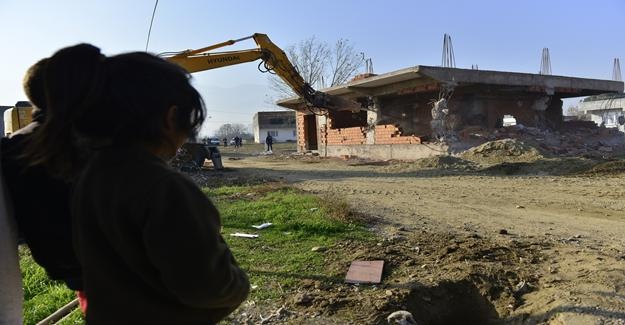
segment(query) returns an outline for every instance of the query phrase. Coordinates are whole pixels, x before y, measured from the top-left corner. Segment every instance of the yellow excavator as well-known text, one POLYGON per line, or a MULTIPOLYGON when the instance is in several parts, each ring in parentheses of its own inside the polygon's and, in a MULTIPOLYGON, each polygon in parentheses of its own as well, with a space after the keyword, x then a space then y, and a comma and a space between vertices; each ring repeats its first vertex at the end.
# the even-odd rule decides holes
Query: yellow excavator
POLYGON ((291 87, 295 93, 306 101, 310 107, 332 111, 338 111, 347 110, 356 111, 361 109, 360 104, 314 90, 302 77, 283 51, 277 46, 264 34, 257 33, 250 36, 234 40, 230 40, 198 49, 175 52, 166 52, 158 55, 181 66, 191 73, 224 67, 258 60, 262 60, 258 66, 261 72, 275 73, 291 87), (210 52, 248 39, 252 39, 257 43, 257 48, 245 50, 221 52, 210 52))
MULTIPOLYGON (((234 40, 230 40, 198 49, 175 52, 165 52, 158 55, 181 66, 189 72, 192 73, 260 60, 258 68, 261 72, 268 72, 276 74, 293 89, 295 93, 303 98, 312 109, 324 109, 330 111, 341 111, 345 110, 356 111, 361 109, 360 104, 314 90, 302 77, 283 51, 271 41, 267 35, 258 33, 250 36, 234 40), (220 52, 210 52, 248 39, 252 39, 257 43, 257 48, 245 50, 220 52)), ((183 148, 187 153, 188 157, 181 160, 180 169, 189 169, 201 167, 205 159, 211 159, 216 169, 221 169, 222 165, 219 150, 214 146, 208 146, 198 143, 187 143, 183 148)))
POLYGON ((4 135, 7 136, 24 127, 32 122, 32 117, 33 107, 30 102, 26 101, 19 101, 12 107, 8 109, 3 112, 4 135))

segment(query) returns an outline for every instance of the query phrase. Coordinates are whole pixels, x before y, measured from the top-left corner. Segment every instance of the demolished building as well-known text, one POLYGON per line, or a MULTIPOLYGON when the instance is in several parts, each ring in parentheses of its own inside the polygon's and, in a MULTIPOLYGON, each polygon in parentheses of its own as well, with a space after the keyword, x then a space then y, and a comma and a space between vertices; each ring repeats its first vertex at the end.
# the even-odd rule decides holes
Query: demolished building
POLYGON ((379 75, 370 74, 357 77, 349 83, 321 90, 326 93, 360 102, 364 109, 357 112, 348 111, 319 114, 298 97, 279 101, 278 105, 297 111, 297 143, 299 152, 316 151, 325 156, 355 156, 379 159, 414 159, 462 150, 479 143, 482 139, 472 139, 471 134, 476 130, 494 130, 503 126, 503 116, 513 116, 518 124, 528 127, 557 130, 563 126, 562 98, 623 92, 623 82, 547 75, 425 66, 417 66, 379 75))

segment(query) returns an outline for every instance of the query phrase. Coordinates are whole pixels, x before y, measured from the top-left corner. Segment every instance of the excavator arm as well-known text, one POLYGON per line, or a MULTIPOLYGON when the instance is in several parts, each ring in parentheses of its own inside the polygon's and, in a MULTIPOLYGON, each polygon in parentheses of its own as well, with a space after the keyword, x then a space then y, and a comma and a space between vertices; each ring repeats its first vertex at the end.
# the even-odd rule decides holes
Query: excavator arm
POLYGON ((285 53, 264 34, 257 33, 251 36, 235 40, 231 40, 198 49, 172 53, 161 53, 162 57, 181 66, 191 73, 260 60, 259 69, 263 72, 271 72, 276 74, 293 89, 296 94, 300 96, 312 107, 327 109, 331 111, 350 110, 354 111, 361 109, 358 103, 349 101, 314 90, 301 76, 297 70, 291 63, 285 53), (237 51, 215 52, 210 51, 232 45, 248 39, 254 39, 257 45, 255 49, 237 51), (260 67, 264 63, 264 70, 260 67))

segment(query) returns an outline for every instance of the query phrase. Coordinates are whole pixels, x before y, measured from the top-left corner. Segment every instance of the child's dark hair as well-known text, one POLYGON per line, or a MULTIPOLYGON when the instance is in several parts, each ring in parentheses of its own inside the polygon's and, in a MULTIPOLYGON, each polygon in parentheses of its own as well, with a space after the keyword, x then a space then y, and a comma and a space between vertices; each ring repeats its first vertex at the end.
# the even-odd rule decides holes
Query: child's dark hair
POLYGON ((26 95, 29 100, 36 108, 33 112, 33 119, 40 122, 43 122, 43 117, 45 112, 46 104, 44 81, 44 73, 48 58, 44 58, 37 62, 28 69, 23 80, 23 88, 26 95))
POLYGON ((179 131, 195 135, 205 118, 203 101, 200 95, 189 83, 189 74, 180 67, 148 53, 136 52, 107 57, 101 54, 98 48, 88 44, 81 44, 62 49, 49 58, 45 72, 45 84, 47 115, 44 123, 37 131, 28 152, 34 164, 43 164, 54 174, 64 178, 73 178, 79 170, 85 152, 78 144, 111 143, 116 146, 136 143, 159 144, 164 140, 163 129, 165 121, 165 114, 171 106, 176 106, 176 125, 179 131))

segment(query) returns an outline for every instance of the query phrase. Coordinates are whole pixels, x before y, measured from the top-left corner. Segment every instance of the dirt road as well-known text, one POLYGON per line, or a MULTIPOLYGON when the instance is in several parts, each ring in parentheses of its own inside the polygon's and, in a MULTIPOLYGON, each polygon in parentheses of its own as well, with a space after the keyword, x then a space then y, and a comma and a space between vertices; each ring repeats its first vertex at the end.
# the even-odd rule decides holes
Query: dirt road
POLYGON ((526 283, 532 288, 523 294, 520 306, 511 306, 503 322, 512 323, 585 324, 625 324, 625 179, 625 174, 592 176, 493 176, 469 174, 445 175, 436 170, 416 170, 405 164, 371 164, 337 160, 313 158, 303 159, 249 156, 239 160, 226 160, 226 165, 239 174, 283 180, 305 190, 324 195, 341 196, 359 211, 379 217, 386 230, 403 227, 444 235, 474 235, 499 243, 504 247, 522 243, 529 245, 540 244, 541 250, 538 260, 527 262, 527 271, 533 274, 533 283, 526 283))

